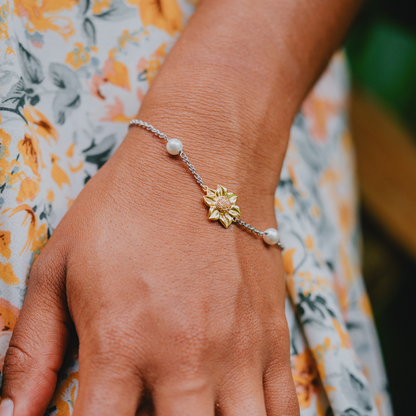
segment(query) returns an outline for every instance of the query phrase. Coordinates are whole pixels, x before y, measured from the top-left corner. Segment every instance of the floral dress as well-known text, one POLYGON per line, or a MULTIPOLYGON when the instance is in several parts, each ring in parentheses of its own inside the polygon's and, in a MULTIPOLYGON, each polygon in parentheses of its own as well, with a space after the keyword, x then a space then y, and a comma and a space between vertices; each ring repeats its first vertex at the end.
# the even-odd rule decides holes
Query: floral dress
MULTIPOLYGON (((196 0, 0 0, 0 369, 25 296, 30 269, 50 236, 85 184, 108 159, 126 134, 128 121, 136 115, 145 94, 163 62, 195 8, 196 0)), ((285 248, 283 255, 287 281, 286 313, 291 335, 291 366, 302 416, 392 416, 383 366, 370 306, 361 275, 359 249, 360 237, 357 221, 353 150, 345 113, 348 91, 348 82, 343 55, 337 54, 302 106, 291 130, 291 137, 275 200, 276 214, 285 248)), ((72 414, 78 390, 78 359, 76 350, 62 367, 54 398, 47 411, 47 415, 68 416, 72 414)))

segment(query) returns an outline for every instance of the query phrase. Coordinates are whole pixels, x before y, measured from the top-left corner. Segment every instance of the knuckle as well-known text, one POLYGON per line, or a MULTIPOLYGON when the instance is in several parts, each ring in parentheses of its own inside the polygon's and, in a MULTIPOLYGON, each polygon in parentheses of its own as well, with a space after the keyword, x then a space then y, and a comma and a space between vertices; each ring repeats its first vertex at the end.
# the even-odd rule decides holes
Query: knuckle
POLYGON ((166 373, 174 372, 181 375, 181 379, 189 382, 197 380, 206 373, 208 360, 214 353, 213 348, 217 348, 215 341, 214 343, 215 336, 209 329, 206 322, 201 322, 197 316, 192 319, 183 320, 169 319, 169 322, 165 322, 164 341, 157 349, 158 353, 152 355, 150 366, 155 366, 157 372, 166 373))
POLYGON ((10 345, 7 351, 4 364, 4 376, 5 380, 9 381, 11 379, 16 378, 27 373, 31 369, 35 367, 36 363, 31 354, 27 350, 16 345, 10 345))
POLYGON ((270 361, 264 375, 264 387, 266 399, 272 403, 279 403, 279 407, 282 411, 281 414, 293 416, 298 416, 300 413, 298 400, 288 357, 276 357, 270 361))
POLYGON ((262 345, 264 338, 264 330, 262 322, 259 320, 254 321, 256 322, 251 322, 247 327, 243 327, 239 329, 239 333, 237 335, 230 338, 231 343, 233 351, 240 357, 250 355, 248 356, 256 355, 262 351, 262 345))
POLYGON ((265 326, 266 332, 271 343, 278 346, 284 345, 284 344, 289 342, 290 337, 289 330, 286 319, 281 317, 275 317, 267 321, 265 326))
POLYGON ((10 345, 7 351, 3 368, 3 393, 9 396, 15 394, 16 387, 20 388, 23 386, 30 391, 42 386, 50 385, 54 388, 54 383, 52 380, 56 379, 61 363, 60 359, 54 363, 51 355, 46 355, 42 356, 39 349, 34 345, 22 343, 22 346, 15 343, 10 345))
POLYGON ((33 280, 37 282, 42 282, 48 279, 53 273, 53 263, 50 258, 47 254, 42 253, 36 260, 33 265, 30 275, 30 280, 33 280))
POLYGON ((280 382, 285 376, 287 369, 287 364, 285 360, 280 357, 274 357, 268 361, 267 366, 265 373, 265 384, 268 384, 272 386, 276 383, 280 383, 280 382))
POLYGON ((188 357, 189 362, 198 362, 205 354, 210 343, 210 336, 204 323, 201 323, 196 320, 188 322, 176 322, 170 329, 170 338, 172 339, 174 347, 179 347, 183 354, 188 357))
POLYGON ((35 261, 30 272, 28 284, 28 289, 33 292, 42 295, 42 298, 46 298, 51 293, 57 294, 61 297, 64 296, 63 274, 61 270, 62 266, 58 265, 57 259, 48 254, 42 253, 35 261))
POLYGON ((47 286, 47 282, 51 273, 50 267, 48 263, 48 260, 46 256, 40 256, 34 263, 30 272, 29 279, 29 285, 33 288, 37 290, 43 290, 47 286))
POLYGON ((285 410, 285 414, 292 416, 299 416, 300 414, 299 402, 296 393, 294 389, 290 389, 290 391, 285 394, 284 393, 283 402, 283 406, 285 410))
POLYGON ((289 416, 299 416, 300 414, 299 402, 296 393, 292 378, 276 372, 275 377, 269 377, 265 385, 265 396, 266 402, 270 403, 272 408, 277 406, 279 409, 279 415, 281 414, 289 416))
POLYGON ((91 332, 86 333, 80 339, 80 359, 88 361, 94 366, 101 368, 109 367, 114 368, 119 366, 121 370, 124 368, 131 368, 140 365, 143 360, 144 355, 143 346, 138 335, 128 328, 120 325, 116 328, 115 325, 110 322, 105 326, 99 322, 94 321, 92 325, 95 329, 91 332))

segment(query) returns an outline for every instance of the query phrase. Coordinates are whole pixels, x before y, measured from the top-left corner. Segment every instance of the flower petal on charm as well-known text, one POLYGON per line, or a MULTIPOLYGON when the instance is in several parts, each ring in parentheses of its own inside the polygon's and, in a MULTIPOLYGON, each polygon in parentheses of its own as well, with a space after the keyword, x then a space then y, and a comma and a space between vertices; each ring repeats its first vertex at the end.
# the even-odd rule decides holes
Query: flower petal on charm
POLYGON ((232 216, 228 213, 226 214, 225 215, 227 221, 227 225, 228 224, 226 228, 228 228, 228 226, 232 224, 233 220, 232 216))
POLYGON ((215 203, 214 199, 211 199, 213 198, 207 196, 203 196, 204 201, 206 205, 210 207, 215 205, 215 203))
POLYGON ((232 205, 231 208, 231 210, 235 210, 236 211, 241 215, 241 212, 239 206, 235 205, 232 205))
POLYGON ((217 195, 216 196, 216 191, 212 189, 208 188, 207 187, 206 193, 207 191, 207 197, 215 198, 217 195))
POLYGON ((236 203, 238 197, 237 196, 237 195, 230 193, 228 193, 228 197, 231 203, 234 204, 236 203))
POLYGON ((227 213, 230 215, 235 218, 242 216, 240 215, 242 214, 238 211, 233 209, 229 209, 231 210, 227 213))
POLYGON ((220 216, 219 220, 222 225, 226 228, 227 228, 227 222, 225 216, 225 214, 221 213, 220 212, 220 216))
POLYGON ((227 214, 220 213, 220 218, 219 218, 222 225, 226 228, 228 228, 230 224, 231 226, 232 221, 232 217, 227 214))
POLYGON ((217 196, 227 196, 228 192, 226 188, 221 185, 218 185, 217 188, 216 192, 217 196))
POLYGON ((209 213, 209 219, 212 220, 216 220, 220 219, 220 213, 215 207, 211 207, 209 213))

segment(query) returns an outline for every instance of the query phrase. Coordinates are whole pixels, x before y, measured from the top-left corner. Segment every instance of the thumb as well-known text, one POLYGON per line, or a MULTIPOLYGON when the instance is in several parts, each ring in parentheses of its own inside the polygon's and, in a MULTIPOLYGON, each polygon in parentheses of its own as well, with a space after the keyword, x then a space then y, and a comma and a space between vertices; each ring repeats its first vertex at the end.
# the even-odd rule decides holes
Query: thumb
POLYGON ((43 416, 54 392, 57 380, 57 374, 61 367, 69 339, 69 316, 66 305, 65 286, 65 263, 62 255, 54 256, 42 254, 35 263, 31 271, 26 299, 15 327, 5 359, 2 395, 2 402, 0 406, 0 416, 43 416))

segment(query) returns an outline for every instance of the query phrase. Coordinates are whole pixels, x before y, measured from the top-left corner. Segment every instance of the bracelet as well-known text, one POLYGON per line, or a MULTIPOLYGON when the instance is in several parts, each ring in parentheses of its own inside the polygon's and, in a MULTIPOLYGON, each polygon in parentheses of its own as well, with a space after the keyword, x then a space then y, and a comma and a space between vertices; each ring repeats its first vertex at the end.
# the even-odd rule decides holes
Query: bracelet
POLYGON ((194 166, 190 162, 187 156, 183 150, 182 142, 177 139, 170 139, 164 134, 149 124, 140 120, 134 119, 129 122, 129 127, 136 126, 143 128, 151 132, 156 136, 166 141, 166 148, 168 153, 175 156, 179 154, 183 161, 187 166, 195 178, 196 182, 200 185, 206 194, 203 198, 205 203, 209 208, 209 219, 215 221, 219 220, 222 225, 227 228, 234 222, 244 227, 251 232, 256 235, 263 238, 264 242, 269 245, 276 245, 282 250, 285 248, 279 239, 279 233, 277 229, 271 228, 261 231, 240 219, 241 214, 240 209, 236 204, 238 197, 222 185, 218 185, 216 190, 210 188, 204 184, 202 179, 197 173, 194 166))

